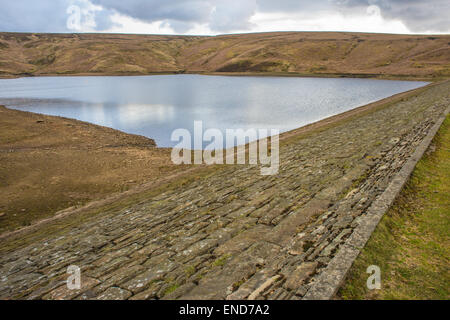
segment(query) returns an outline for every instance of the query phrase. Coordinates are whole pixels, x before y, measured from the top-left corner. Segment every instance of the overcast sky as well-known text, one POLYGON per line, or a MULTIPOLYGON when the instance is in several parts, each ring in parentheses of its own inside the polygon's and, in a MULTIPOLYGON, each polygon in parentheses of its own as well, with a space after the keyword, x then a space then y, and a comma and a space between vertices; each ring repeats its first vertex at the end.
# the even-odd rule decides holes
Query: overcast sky
POLYGON ((37 0, 0 0, 0 31, 21 32, 107 32, 161 34, 187 34, 210 35, 228 33, 278 31, 347 31, 397 33, 450 33, 450 0, 228 0, 37 0))

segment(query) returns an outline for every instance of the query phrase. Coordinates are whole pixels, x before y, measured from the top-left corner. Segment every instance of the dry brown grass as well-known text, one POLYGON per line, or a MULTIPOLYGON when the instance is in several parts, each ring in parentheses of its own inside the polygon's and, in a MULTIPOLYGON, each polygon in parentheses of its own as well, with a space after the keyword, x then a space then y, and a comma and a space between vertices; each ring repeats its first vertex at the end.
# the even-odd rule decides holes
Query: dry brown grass
POLYGON ((0 216, 0 233, 22 227, 41 219, 51 216, 59 210, 84 204, 90 201, 101 199, 114 193, 125 191, 135 186, 164 177, 171 173, 187 169, 173 165, 170 159, 170 149, 156 148, 153 140, 144 137, 126 134, 115 130, 69 119, 47 116, 7 109, 0 106, 0 216))
POLYGON ((313 75, 342 75, 359 76, 441 78, 450 77, 450 35, 431 36, 316 32, 279 32, 253 34, 227 35, 212 37, 136 35, 94 34, 34 34, 0 33, 0 76, 46 75, 71 74, 83 75, 88 74, 106 75, 168 73, 186 72, 193 73, 231 72, 275 73, 313 75))

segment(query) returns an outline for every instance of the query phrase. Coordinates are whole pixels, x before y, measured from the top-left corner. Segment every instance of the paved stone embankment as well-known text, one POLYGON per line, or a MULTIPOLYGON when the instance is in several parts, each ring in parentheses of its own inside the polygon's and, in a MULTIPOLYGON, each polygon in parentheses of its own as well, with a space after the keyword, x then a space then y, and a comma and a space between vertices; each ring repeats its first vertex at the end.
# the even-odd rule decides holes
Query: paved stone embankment
POLYGON ((57 235, 48 235, 45 240, 3 250, 0 260, 0 298, 51 299, 302 299, 356 227, 374 200, 381 194, 450 104, 450 81, 429 88, 420 94, 358 116, 307 136, 291 138, 281 145, 280 173, 275 176, 260 176, 259 168, 251 166, 230 166, 183 186, 175 187, 138 204, 110 211, 80 223, 75 227, 57 235), (82 290, 68 290, 65 282, 69 265, 80 266, 82 274, 82 290))

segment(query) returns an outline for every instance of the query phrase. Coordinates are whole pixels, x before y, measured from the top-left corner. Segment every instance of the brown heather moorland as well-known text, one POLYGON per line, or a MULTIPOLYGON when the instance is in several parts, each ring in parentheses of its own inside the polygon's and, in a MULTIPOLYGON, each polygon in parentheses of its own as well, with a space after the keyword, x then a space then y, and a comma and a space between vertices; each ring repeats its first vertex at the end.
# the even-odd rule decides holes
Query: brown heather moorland
POLYGON ((278 32, 270 33, 227 35, 209 37, 199 36, 130 35, 118 34, 46 34, 0 33, 0 76, 79 75, 142 75, 156 73, 256 73, 328 76, 332 75, 392 78, 437 79, 450 77, 450 35, 402 35, 324 32, 278 32))

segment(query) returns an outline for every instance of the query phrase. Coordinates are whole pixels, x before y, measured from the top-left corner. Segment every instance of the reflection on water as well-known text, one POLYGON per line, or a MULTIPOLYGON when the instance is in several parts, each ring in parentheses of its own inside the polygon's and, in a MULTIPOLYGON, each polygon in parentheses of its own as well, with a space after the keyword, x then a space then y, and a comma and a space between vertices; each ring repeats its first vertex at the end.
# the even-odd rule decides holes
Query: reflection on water
POLYGON ((118 129, 126 132, 143 135, 155 139, 159 146, 172 146, 177 143, 170 141, 171 132, 178 128, 186 128, 192 132, 194 120, 202 120, 206 129, 211 128, 226 129, 249 128, 278 129, 282 132, 290 130, 389 96, 425 85, 425 82, 393 81, 362 79, 333 79, 311 78, 269 77, 233 77, 186 75, 165 75, 161 76, 129 77, 53 77, 10 79, 0 80, 0 103, 17 109, 72 118, 118 129))
MULTIPOLYGON (((116 128, 136 128, 145 127, 148 123, 149 119, 157 123, 164 123, 169 122, 174 118, 175 112, 174 106, 168 105, 134 104, 123 105, 107 104, 91 104, 81 103, 79 107, 80 113, 79 115, 75 115, 75 118, 96 123, 102 124, 109 127, 116 128)), ((42 113, 63 114, 65 110, 60 110, 60 106, 57 106, 58 110, 47 110, 42 113)), ((72 109, 76 102, 67 110, 67 117, 74 117, 74 112, 72 109)))

